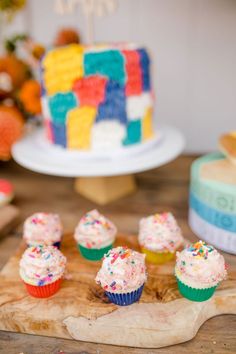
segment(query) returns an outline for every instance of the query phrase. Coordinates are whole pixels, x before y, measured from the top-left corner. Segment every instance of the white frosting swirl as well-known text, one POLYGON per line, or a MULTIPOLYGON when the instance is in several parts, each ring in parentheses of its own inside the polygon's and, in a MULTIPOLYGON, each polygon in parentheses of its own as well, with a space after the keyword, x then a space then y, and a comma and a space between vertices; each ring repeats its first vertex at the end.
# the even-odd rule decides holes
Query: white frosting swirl
POLYGON ((183 243, 183 238, 181 230, 172 214, 168 212, 168 213, 157 214, 144 218, 140 219, 139 238, 139 242, 142 247, 155 252, 175 252, 183 243))
POLYGON ((83 216, 80 221, 76 228, 74 236, 75 240, 81 245, 87 248, 98 249, 103 248, 110 245, 114 242, 117 230, 114 224, 96 210, 92 210, 83 216))
POLYGON ((95 281, 105 290, 109 292, 118 293, 126 293, 134 291, 144 284, 147 278, 146 273, 145 259, 145 255, 130 249, 126 247, 117 247, 110 250, 104 257, 101 269, 98 271, 95 281))
POLYGON ((177 252, 177 259, 176 263, 175 272, 176 276, 185 284, 190 287, 197 288, 199 289, 212 287, 218 285, 222 280, 226 278, 227 274, 224 258, 213 246, 207 245, 204 241, 199 241, 183 250, 182 252, 177 252))
POLYGON ((60 242, 62 235, 62 226, 60 218, 57 214, 53 214, 40 212, 41 213, 36 213, 26 219, 24 223, 23 232, 23 237, 28 245, 39 245, 37 244, 51 245, 56 242, 60 242))

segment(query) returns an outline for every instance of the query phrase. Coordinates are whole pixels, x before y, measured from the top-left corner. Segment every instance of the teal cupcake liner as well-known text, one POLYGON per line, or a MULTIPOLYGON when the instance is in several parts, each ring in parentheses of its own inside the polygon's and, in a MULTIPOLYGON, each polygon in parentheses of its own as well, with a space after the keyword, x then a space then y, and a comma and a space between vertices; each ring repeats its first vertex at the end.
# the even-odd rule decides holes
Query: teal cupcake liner
POLYGON ((79 244, 77 244, 77 248, 78 248, 81 254, 85 259, 93 261, 97 261, 102 259, 105 253, 106 254, 111 248, 112 250, 113 244, 110 245, 103 248, 97 249, 87 248, 79 244))
POLYGON ((189 300, 197 302, 202 302, 207 300, 211 298, 213 295, 217 287, 217 286, 202 289, 194 288, 188 286, 183 283, 176 277, 179 291, 181 295, 189 300))

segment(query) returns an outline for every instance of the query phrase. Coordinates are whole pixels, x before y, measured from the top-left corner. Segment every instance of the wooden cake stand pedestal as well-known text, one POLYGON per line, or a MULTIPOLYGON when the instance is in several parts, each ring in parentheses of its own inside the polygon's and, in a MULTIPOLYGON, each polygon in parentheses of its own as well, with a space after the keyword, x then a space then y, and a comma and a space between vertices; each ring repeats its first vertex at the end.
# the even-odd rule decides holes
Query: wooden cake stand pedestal
POLYGON ((46 174, 67 177, 75 177, 75 191, 98 204, 103 205, 132 193, 136 190, 134 174, 143 171, 158 167, 169 162, 177 157, 183 150, 185 141, 183 135, 178 129, 168 126, 164 126, 157 130, 152 140, 146 142, 142 144, 124 149, 120 149, 113 152, 108 151, 104 152, 80 152, 67 150, 51 144, 46 140, 43 128, 37 128, 13 146, 13 157, 19 164, 31 170, 46 174))
POLYGON ((75 179, 75 188, 76 192, 90 200, 91 200, 100 205, 105 205, 113 201, 135 192, 137 188, 134 175, 121 175, 123 176, 100 177, 83 177, 75 179))

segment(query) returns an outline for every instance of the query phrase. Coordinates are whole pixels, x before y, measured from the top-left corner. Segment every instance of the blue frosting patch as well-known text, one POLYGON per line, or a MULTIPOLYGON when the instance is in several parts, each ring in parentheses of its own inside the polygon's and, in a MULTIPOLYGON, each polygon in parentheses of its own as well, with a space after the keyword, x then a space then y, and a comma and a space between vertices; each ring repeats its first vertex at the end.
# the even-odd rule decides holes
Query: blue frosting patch
POLYGON ((140 59, 140 62, 142 74, 142 87, 144 91, 150 91, 151 87, 150 78, 149 68, 150 64, 150 60, 146 50, 144 49, 139 49, 136 51, 138 51, 140 59))
POLYGON ((65 124, 67 112, 77 106, 77 100, 73 92, 69 92, 67 93, 58 93, 54 95, 49 97, 49 107, 53 122, 60 124, 65 124))
POLYGON ((141 142, 142 137, 141 120, 139 119, 137 120, 131 121, 128 123, 127 130, 127 135, 123 142, 123 145, 128 145, 141 142))
POLYGON ((190 206, 200 217, 209 223, 217 227, 230 232, 236 233, 236 218, 235 214, 231 214, 222 212, 210 207, 201 201, 192 193, 190 193, 190 201, 189 199, 190 206))
POLYGON ((125 90, 124 86, 122 86, 117 82, 110 80, 109 80, 106 85, 105 100, 102 104, 99 105, 96 120, 98 122, 102 120, 113 119, 118 119, 121 123, 125 124, 127 123, 126 106, 125 104, 126 100, 125 94, 125 90))
POLYGON ((94 53, 86 53, 84 57, 84 68, 85 76, 96 74, 100 74, 107 77, 112 80, 118 81, 120 83, 124 85, 125 81, 125 67, 124 60, 123 56, 121 52, 117 50, 109 50, 111 51, 106 51, 94 53))
POLYGON ((52 122, 52 128, 54 139, 54 143, 61 146, 66 147, 66 126, 63 124, 59 124, 52 122))

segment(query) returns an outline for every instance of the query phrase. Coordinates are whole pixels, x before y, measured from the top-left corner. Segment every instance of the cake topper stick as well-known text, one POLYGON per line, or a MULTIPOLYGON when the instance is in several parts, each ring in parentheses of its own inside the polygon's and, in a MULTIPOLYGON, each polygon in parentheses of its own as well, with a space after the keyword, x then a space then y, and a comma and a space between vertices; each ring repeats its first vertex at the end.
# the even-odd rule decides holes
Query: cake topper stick
POLYGON ((76 5, 80 5, 86 20, 86 41, 89 45, 94 43, 94 16, 101 17, 108 13, 112 13, 115 11, 117 2, 116 0, 55 0, 55 4, 54 6, 55 12, 60 13, 58 14, 63 15, 74 12, 76 5))

